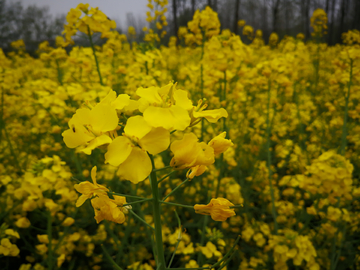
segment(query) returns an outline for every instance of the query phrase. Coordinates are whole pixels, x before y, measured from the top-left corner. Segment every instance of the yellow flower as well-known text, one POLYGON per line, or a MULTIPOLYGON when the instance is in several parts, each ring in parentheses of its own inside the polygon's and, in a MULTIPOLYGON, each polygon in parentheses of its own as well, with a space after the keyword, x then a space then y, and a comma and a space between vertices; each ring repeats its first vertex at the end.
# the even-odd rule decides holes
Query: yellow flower
POLYGON ((193 126, 198 123, 200 122, 201 118, 205 118, 207 120, 211 123, 216 123, 219 119, 223 117, 227 118, 229 116, 228 115, 227 111, 223 108, 211 110, 204 110, 207 108, 207 104, 203 104, 203 100, 199 100, 197 107, 193 106, 192 110, 191 111, 191 126, 193 126))
POLYGON ((26 218, 26 217, 22 217, 16 221, 15 224, 17 227, 22 228, 28 228, 31 224, 29 220, 29 219, 26 218))
POLYGON ((208 144, 208 145, 214 149, 214 154, 217 155, 223 153, 230 147, 234 145, 231 141, 232 140, 225 139, 226 135, 226 132, 224 132, 222 133, 211 140, 208 144))
POLYGON ((105 219, 106 220, 112 221, 120 224, 124 223, 125 219, 124 210, 127 211, 127 209, 122 208, 122 204, 126 204, 126 198, 121 196, 118 196, 114 195, 114 200, 110 199, 106 196, 102 196, 96 197, 91 200, 91 203, 94 209, 95 213, 95 218, 97 222, 98 223, 105 219))
POLYGON ((172 143, 170 149, 174 155, 170 163, 171 166, 177 169, 182 169, 187 168, 194 167, 198 165, 211 165, 214 161, 214 149, 203 142, 198 142, 198 139, 194 133, 186 133, 182 140, 177 140, 172 143))
POLYGON ((62 223, 63 226, 67 227, 72 225, 75 221, 74 219, 70 217, 66 217, 64 221, 62 223))
POLYGON ((213 256, 218 257, 222 256, 221 255, 221 253, 217 250, 215 245, 211 242, 207 242, 206 246, 204 247, 199 247, 199 248, 204 255, 209 259, 213 257, 213 256))
POLYGON ((148 152, 153 155, 155 155, 167 149, 170 143, 170 133, 165 129, 160 127, 154 128, 148 124, 142 116, 133 116, 128 119, 125 127, 123 136, 120 136, 114 139, 108 147, 108 151, 105 155, 105 162, 115 166, 119 166, 119 174, 128 180, 136 184, 141 181, 145 180, 150 173, 152 169, 151 161, 147 153, 148 152))
POLYGON ((11 243, 9 239, 7 238, 2 238, 0 244, 0 254, 4 255, 5 256, 17 256, 20 252, 20 251, 16 245, 11 243))
POLYGON ((235 205, 231 203, 231 202, 224 198, 217 198, 215 199, 211 199, 210 203, 206 205, 202 205, 196 204, 194 207, 196 213, 206 215, 210 215, 213 220, 218 221, 224 221, 228 218, 232 216, 235 216, 236 214, 234 210, 229 207, 235 205))
POLYGON ((83 194, 78 198, 78 199, 76 203, 76 207, 80 207, 86 200, 96 195, 100 196, 103 195, 107 195, 107 191, 109 191, 107 188, 101 185, 97 184, 96 179, 96 172, 97 168, 98 167, 94 166, 91 171, 91 178, 93 181, 93 185, 91 182, 87 181, 83 182, 79 184, 75 184, 74 187, 78 192, 83 194))
POLYGON ((70 148, 74 148, 82 145, 86 145, 86 147, 80 151, 90 155, 92 150, 101 145, 111 143, 112 140, 108 132, 112 131, 116 129, 119 121, 115 107, 109 106, 108 102, 101 102, 91 109, 87 108, 78 109, 75 114, 71 119, 68 124, 70 128, 62 133, 65 144, 70 148))
POLYGON ((170 130, 185 130, 190 124, 190 117, 188 111, 191 107, 191 101, 187 97, 187 92, 183 90, 176 90, 176 85, 172 83, 160 88, 159 87, 139 88, 137 89, 136 94, 140 97, 139 101, 140 105, 139 109, 143 114, 145 121, 150 125, 154 127, 161 127, 170 130))

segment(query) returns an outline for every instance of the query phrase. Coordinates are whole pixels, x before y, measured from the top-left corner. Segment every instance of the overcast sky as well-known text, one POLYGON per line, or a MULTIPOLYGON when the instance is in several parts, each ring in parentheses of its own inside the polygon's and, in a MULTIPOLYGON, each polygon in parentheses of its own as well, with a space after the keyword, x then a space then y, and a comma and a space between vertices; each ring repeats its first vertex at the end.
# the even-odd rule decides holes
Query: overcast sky
MULTIPOLYGON (((80 3, 89 3, 90 6, 94 7, 98 7, 103 12, 110 18, 120 23, 122 28, 127 27, 126 22, 126 13, 132 13, 136 19, 140 16, 146 19, 146 14, 145 14, 148 9, 146 6, 149 0, 86 0, 82 1, 76 0, 20 0, 25 8, 29 5, 36 5, 40 7, 44 6, 48 6, 50 13, 54 16, 64 14, 66 15, 69 10, 76 7, 80 3)), ((10 2, 19 2, 19 0, 7 0, 10 2)))

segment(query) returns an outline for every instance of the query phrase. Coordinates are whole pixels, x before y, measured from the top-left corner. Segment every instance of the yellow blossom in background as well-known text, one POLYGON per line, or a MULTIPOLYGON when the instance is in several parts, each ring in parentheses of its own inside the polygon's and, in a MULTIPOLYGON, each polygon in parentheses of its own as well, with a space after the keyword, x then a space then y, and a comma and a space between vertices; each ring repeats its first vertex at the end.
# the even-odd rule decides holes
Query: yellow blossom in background
POLYGON ((29 220, 29 219, 26 218, 26 217, 22 217, 18 219, 15 223, 16 226, 20 228, 28 228, 31 224, 29 220))

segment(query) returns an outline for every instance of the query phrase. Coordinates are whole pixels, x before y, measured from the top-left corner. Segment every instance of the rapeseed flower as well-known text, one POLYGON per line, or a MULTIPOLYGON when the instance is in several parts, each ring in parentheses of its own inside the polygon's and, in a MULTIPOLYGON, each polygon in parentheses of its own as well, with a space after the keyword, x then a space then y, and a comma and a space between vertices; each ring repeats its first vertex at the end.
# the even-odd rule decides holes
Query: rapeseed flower
POLYGON ((235 210, 229 207, 235 205, 231 203, 231 202, 224 198, 218 198, 214 199, 211 199, 210 203, 206 205, 195 204, 194 208, 196 213, 204 215, 210 215, 213 220, 218 221, 224 221, 228 218, 236 215, 235 210))
POLYGON ((152 170, 152 165, 148 153, 155 155, 167 149, 170 143, 170 132, 161 127, 154 128, 148 124, 142 116, 133 116, 128 119, 124 131, 123 136, 118 136, 109 144, 107 153, 105 155, 105 162, 115 166, 119 166, 118 173, 126 179, 134 183, 137 183, 146 179, 152 170))

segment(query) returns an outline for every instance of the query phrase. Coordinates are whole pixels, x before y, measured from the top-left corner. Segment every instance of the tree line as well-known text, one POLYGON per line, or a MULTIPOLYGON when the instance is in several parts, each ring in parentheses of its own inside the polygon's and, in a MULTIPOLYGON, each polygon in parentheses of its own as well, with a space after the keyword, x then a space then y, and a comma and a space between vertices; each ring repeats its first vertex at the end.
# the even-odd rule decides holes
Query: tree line
MULTIPOLYGON (((180 26, 186 26, 188 21, 192 19, 194 12, 198 9, 202 10, 208 5, 218 13, 222 29, 229 29, 233 32, 241 35, 241 30, 238 25, 238 20, 244 20, 256 30, 261 28, 265 43, 272 32, 276 32, 281 37, 287 35, 294 36, 300 32, 304 34, 306 39, 311 37, 310 20, 313 11, 318 8, 324 9, 328 15, 328 34, 324 37, 324 41, 331 45, 341 42, 341 34, 351 29, 360 29, 360 0, 169 0, 168 23, 167 29, 168 35, 176 35, 180 26)), ((54 45, 55 37, 61 33, 66 22, 65 14, 54 18, 50 15, 48 7, 38 7, 34 5, 24 8, 20 2, 9 2, 5 0, 0 0, 0 47, 6 52, 11 50, 10 42, 23 38, 29 52, 35 52, 40 42, 48 40, 50 45, 54 45)), ((144 16, 136 19, 132 14, 128 14, 126 20, 128 26, 134 26, 138 34, 138 41, 141 40, 142 33, 141 29, 145 24, 144 16)), ((77 39, 79 45, 85 45, 81 37, 77 39)), ((127 33, 126 29, 117 28, 117 31, 127 33)))

